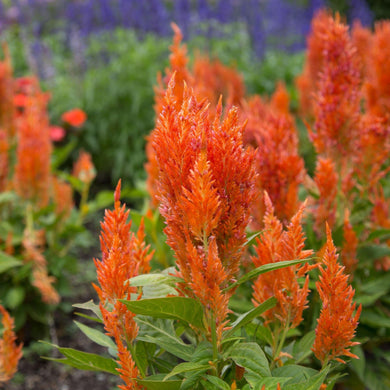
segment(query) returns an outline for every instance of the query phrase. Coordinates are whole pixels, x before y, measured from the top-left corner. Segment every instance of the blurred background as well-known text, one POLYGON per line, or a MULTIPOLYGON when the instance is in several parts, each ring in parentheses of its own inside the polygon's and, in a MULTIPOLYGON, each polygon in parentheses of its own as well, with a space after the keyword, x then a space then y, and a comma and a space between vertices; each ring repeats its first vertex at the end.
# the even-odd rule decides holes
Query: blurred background
POLYGON ((77 136, 77 149, 84 149, 91 153, 98 173, 94 186, 96 192, 100 187, 112 188, 120 176, 126 186, 133 187, 144 179, 145 137, 154 126, 153 98, 157 72, 168 66, 169 48, 173 34, 170 24, 173 20, 182 30, 190 57, 197 51, 205 52, 212 57, 218 57, 224 64, 236 67, 243 75, 248 93, 271 94, 277 80, 284 80, 292 96, 292 109, 297 100, 293 82, 294 78, 302 69, 306 36, 310 29, 310 22, 316 10, 326 7, 338 10, 349 23, 359 20, 363 26, 372 26, 375 20, 390 16, 390 0, 152 0, 145 1, 133 0, 0 0, 0 39, 7 42, 10 47, 15 76, 34 74, 40 78, 43 88, 51 92, 50 115, 53 123, 59 122, 62 112, 78 106, 88 114, 88 120, 83 129, 77 136))

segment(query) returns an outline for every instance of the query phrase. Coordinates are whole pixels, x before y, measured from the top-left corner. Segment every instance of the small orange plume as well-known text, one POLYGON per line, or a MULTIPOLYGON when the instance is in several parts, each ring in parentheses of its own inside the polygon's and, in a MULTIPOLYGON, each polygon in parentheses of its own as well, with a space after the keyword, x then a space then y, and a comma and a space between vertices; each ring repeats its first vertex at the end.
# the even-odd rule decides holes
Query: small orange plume
POLYGON ((70 184, 55 176, 53 176, 51 181, 52 185, 53 201, 55 205, 55 213, 63 219, 69 217, 71 211, 74 205, 73 200, 73 190, 70 184))
POLYGON ((36 206, 41 207, 46 206, 49 200, 50 178, 50 161, 52 149, 52 144, 50 139, 48 115, 47 114, 47 105, 49 96, 39 90, 38 82, 33 87, 30 95, 27 96, 27 103, 17 120, 18 143, 16 152, 17 156, 17 161, 15 166, 14 183, 16 192, 23 198, 32 201, 36 206))
POLYGON ((351 225, 349 216, 350 216, 349 210, 346 209, 345 212, 343 230, 343 243, 341 251, 341 259, 347 273, 352 275, 353 272, 356 268, 358 262, 357 257, 357 253, 358 239, 356 234, 351 225))
POLYGON ((359 358, 350 352, 350 347, 360 344, 352 341, 355 335, 355 331, 361 311, 361 306, 355 311, 356 305, 353 301, 354 291, 348 283, 348 275, 344 274, 344 268, 337 262, 338 256, 333 243, 329 226, 326 226, 327 238, 326 249, 320 265, 320 276, 316 286, 322 302, 322 307, 316 329, 316 335, 312 350, 317 358, 325 365, 331 360, 335 360, 345 363, 339 356, 348 356, 354 358, 359 358))
MULTIPOLYGON (((304 285, 300 287, 297 279, 305 274, 311 268, 307 266, 293 266, 269 272, 258 277, 253 286, 253 297, 252 301, 256 305, 260 304, 270 297, 275 296, 278 301, 277 305, 263 314, 267 324, 274 322, 280 323, 283 328, 288 327, 295 327, 299 325, 302 320, 302 312, 307 307, 308 283, 309 281, 307 276, 304 285)), ((292 218, 290 223, 284 232, 282 222, 275 215, 273 206, 266 192, 264 198, 265 199, 266 211, 264 218, 264 229, 260 238, 256 238, 256 255, 251 258, 256 267, 271 263, 274 263, 287 260, 304 259, 310 256, 313 252, 310 250, 304 250, 304 242, 305 238, 301 224, 305 204, 301 206, 296 215, 292 218)))
POLYGON ((315 205, 312 211, 314 218, 314 228, 317 233, 321 232, 325 221, 328 221, 330 227, 333 227, 336 221, 336 210, 337 206, 336 201, 338 180, 339 180, 334 163, 331 159, 320 157, 317 162, 316 170, 315 172, 314 181, 317 186, 319 194, 319 199, 315 201, 315 205))
POLYGON ((73 176, 77 178, 82 182, 86 184, 90 184, 96 176, 96 171, 92 159, 91 155, 87 152, 81 151, 79 155, 78 159, 75 163, 73 169, 73 176))
POLYGON ((11 379, 16 372, 18 363, 22 356, 22 350, 23 344, 15 345, 16 337, 14 331, 14 322, 12 318, 2 305, 0 305, 0 313, 2 317, 1 323, 2 321, 3 331, 2 336, 0 339, 0 384, 6 382, 11 379))
POLYGON ((100 237, 102 256, 101 260, 94 259, 99 285, 93 285, 98 294, 100 301, 100 309, 102 313, 105 329, 108 335, 114 338, 118 348, 118 362, 122 368, 118 370, 122 379, 127 385, 119 388, 128 389, 136 389, 140 388, 135 379, 139 376, 139 372, 130 353, 126 347, 128 343, 132 343, 138 334, 138 327, 134 320, 134 314, 128 310, 126 306, 118 300, 131 298, 131 293, 136 293, 136 289, 128 284, 128 280, 139 274, 140 270, 147 273, 150 269, 149 262, 152 255, 149 251, 150 246, 145 246, 144 240, 144 228, 142 222, 137 235, 130 231, 131 223, 127 221, 130 213, 123 204, 121 207, 120 198, 121 184, 119 180, 114 197, 115 201, 114 210, 106 210, 103 223, 101 225, 102 229, 100 237))

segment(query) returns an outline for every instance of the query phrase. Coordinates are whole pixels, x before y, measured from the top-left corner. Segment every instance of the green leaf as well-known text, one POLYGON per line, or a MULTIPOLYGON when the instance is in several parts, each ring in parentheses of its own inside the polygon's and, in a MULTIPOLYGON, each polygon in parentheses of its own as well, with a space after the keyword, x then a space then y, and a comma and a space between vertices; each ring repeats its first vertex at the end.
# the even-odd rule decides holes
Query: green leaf
MULTIPOLYGON (((244 368, 249 375, 257 380, 259 380, 263 377, 271 376, 271 374, 268 361, 263 351, 258 344, 251 342, 247 343, 241 343, 235 346, 231 349, 228 357, 232 359, 236 364, 244 368)), ((247 378, 249 383, 251 384, 251 381, 247 378)))
POLYGON ((116 370, 118 367, 117 363, 112 359, 103 357, 95 354, 80 351, 70 348, 64 348, 51 344, 56 348, 67 358, 65 359, 60 359, 44 357, 49 360, 57 361, 61 363, 66 364, 79 369, 93 371, 102 371, 110 373, 115 375, 119 375, 118 371, 116 370))
POLYGON ((84 303, 74 304, 71 306, 78 308, 91 311, 101 320, 103 319, 99 306, 99 305, 94 304, 93 300, 91 300, 84 303))
POLYGON ((246 242, 245 245, 246 246, 250 245, 253 240, 261 234, 261 231, 257 232, 248 237, 246 242))
POLYGON ((188 372, 197 371, 205 371, 211 368, 209 364, 202 364, 190 362, 186 362, 178 365, 167 375, 165 376, 163 380, 165 381, 173 376, 184 373, 188 372))
POLYGON ((136 339, 149 343, 157 344, 161 348, 183 360, 190 361, 194 351, 193 345, 186 344, 179 338, 176 336, 172 321, 164 320, 160 319, 152 322, 137 316, 136 321, 140 328, 139 334, 136 339))
POLYGON ((390 255, 390 247, 385 245, 373 244, 369 244, 371 245, 363 245, 359 247, 357 253, 357 257, 362 260, 368 260, 371 262, 374 260, 376 260, 386 256, 390 255))
POLYGON ((361 379, 364 384, 364 374, 366 367, 366 363, 364 351, 360 345, 358 345, 351 348, 351 352, 360 358, 358 359, 351 359, 350 364, 352 368, 360 379, 361 379))
POLYGON ((239 285, 260 275, 271 271, 299 264, 308 262, 314 259, 312 258, 305 259, 293 260, 284 261, 273 263, 266 264, 259 267, 249 272, 237 281, 229 286, 223 290, 225 292, 239 285))
POLYGON ((74 321, 75 323, 82 332, 90 339, 96 343, 104 347, 110 348, 113 350, 117 350, 116 345, 110 337, 105 334, 101 331, 94 329, 76 321, 74 321))
POLYGON ((379 328, 383 327, 386 328, 390 328, 390 320, 389 316, 380 314, 370 310, 371 309, 368 309, 363 311, 360 317, 359 322, 373 327, 375 328, 379 328))
POLYGON ((276 297, 271 297, 260 305, 241 315, 236 319, 232 325, 231 329, 225 333, 224 338, 232 335, 237 330, 249 323, 255 318, 259 316, 264 312, 270 309, 276 305, 277 301, 276 297))
POLYGON ((293 350, 293 354, 294 358, 296 361, 300 361, 304 359, 312 353, 311 348, 314 342, 315 336, 315 330, 312 330, 303 336, 299 341, 294 344, 293 350))
POLYGON ((366 241, 370 241, 373 240, 377 238, 386 239, 390 238, 390 229, 379 229, 372 231, 369 235, 366 241))
POLYGON ((24 300, 25 296, 25 290, 22 286, 16 286, 14 287, 9 288, 4 298, 4 301, 7 307, 11 309, 15 309, 17 307, 21 305, 24 300))
POLYGON ((166 275, 159 273, 157 274, 144 274, 136 276, 130 279, 129 280, 130 285, 136 287, 141 287, 158 284, 168 284, 174 286, 175 286, 177 282, 181 282, 184 280, 181 278, 170 275, 166 275))
POLYGON ((9 255, 6 253, 2 251, 0 251, 0 273, 2 273, 12 268, 17 267, 23 265, 22 261, 14 257, 9 255))
POLYGON ((322 385, 326 378, 329 368, 326 368, 320 372, 315 375, 312 376, 307 380, 303 382, 291 384, 288 384, 283 387, 283 390, 319 390, 321 385, 322 385))
POLYGON ((306 381, 309 378, 317 374, 319 372, 311 368, 298 365, 294 364, 285 365, 280 367, 275 368, 272 372, 272 376, 277 377, 290 377, 290 383, 298 383, 306 381))
POLYGON ((62 147, 59 147, 55 148, 52 154, 52 160, 51 165, 53 170, 57 169, 68 157, 70 154, 74 149, 77 143, 77 141, 74 137, 69 143, 62 147))
POLYGON ((130 311, 136 314, 148 315, 157 318, 170 318, 184 321, 195 326, 200 329, 204 329, 203 320, 203 309, 201 304, 197 301, 193 299, 184 297, 174 297, 147 299, 136 301, 119 300, 124 303, 130 311))
POLYGON ((264 378, 263 378, 255 384, 254 389, 255 390, 262 390, 262 389, 264 385, 266 390, 276 390, 278 384, 282 385, 287 382, 292 378, 288 377, 266 377, 264 378))
POLYGON ((226 390, 231 390, 231 387, 224 381, 220 378, 216 377, 217 376, 206 375, 206 380, 211 383, 215 386, 215 389, 226 390))
POLYGON ((163 381, 164 376, 163 374, 159 374, 157 375, 153 375, 141 380, 141 379, 137 380, 138 383, 146 388, 146 389, 151 390, 179 390, 182 382, 182 380, 177 380, 163 381))

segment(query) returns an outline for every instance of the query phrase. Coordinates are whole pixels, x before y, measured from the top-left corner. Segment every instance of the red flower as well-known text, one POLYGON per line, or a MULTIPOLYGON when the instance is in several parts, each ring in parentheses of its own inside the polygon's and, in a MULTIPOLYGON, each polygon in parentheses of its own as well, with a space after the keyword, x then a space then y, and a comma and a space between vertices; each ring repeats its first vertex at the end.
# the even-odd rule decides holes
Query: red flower
POLYGON ((84 123, 86 121, 87 117, 84 111, 78 108, 75 108, 64 113, 61 117, 62 120, 70 125, 74 127, 81 127, 84 123))
POLYGON ((58 126, 50 126, 49 128, 50 136, 51 140, 57 142, 62 140, 65 136, 65 131, 62 127, 58 126))

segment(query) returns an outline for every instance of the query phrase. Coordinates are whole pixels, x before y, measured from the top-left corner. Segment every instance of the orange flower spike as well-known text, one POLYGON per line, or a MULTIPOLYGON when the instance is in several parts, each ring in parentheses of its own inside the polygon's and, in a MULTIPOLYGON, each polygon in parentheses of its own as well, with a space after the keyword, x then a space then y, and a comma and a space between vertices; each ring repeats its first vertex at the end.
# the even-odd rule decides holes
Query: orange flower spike
POLYGON ((373 35, 370 29, 362 26, 360 20, 355 21, 351 30, 351 35, 353 44, 357 51, 357 56, 361 74, 363 81, 366 77, 367 69, 367 64, 371 55, 367 55, 369 52, 372 45, 372 39, 373 35))
POLYGON ((52 178, 53 194, 53 200, 55 204, 55 211, 57 215, 64 219, 68 218, 74 206, 73 199, 73 190, 70 184, 57 177, 53 176, 52 178))
POLYGON ((343 232, 344 236, 343 245, 341 251, 341 259, 347 273, 352 277, 352 273, 356 268, 358 260, 357 259, 357 252, 358 240, 357 236, 352 227, 349 216, 350 216, 349 210, 345 209, 343 232))
POLYGON ((287 116, 290 116, 289 106, 290 102, 289 96, 284 83, 282 82, 278 82, 274 93, 271 98, 270 105, 270 106, 278 112, 287 116))
POLYGON ((84 124, 87 119, 87 117, 86 113, 82 110, 78 108, 76 108, 63 113, 61 117, 62 121, 74 127, 80 127, 84 124))
POLYGON ((36 265, 33 266, 32 277, 33 277, 32 284, 34 286, 40 291, 42 298, 43 302, 50 304, 58 304, 60 301, 60 297, 58 293, 53 286, 57 278, 48 275, 46 267, 36 265))
POLYGON ((331 360, 335 360, 345 363, 340 357, 344 355, 354 358, 359 358, 350 352, 350 347, 360 344, 352 341, 354 336, 361 310, 361 304, 355 312, 356 305, 353 301, 354 291, 348 283, 348 275, 344 274, 344 267, 340 266, 337 260, 338 256, 332 240, 331 233, 329 226, 326 226, 327 236, 327 241, 325 253, 320 266, 320 275, 319 280, 316 284, 317 290, 323 303, 316 330, 316 337, 312 349, 316 357, 325 365, 331 360))
POLYGON ((8 46, 4 44, 3 47, 4 56, 4 60, 0 62, 0 128, 4 129, 7 134, 7 138, 10 139, 15 135, 15 109, 13 104, 14 84, 13 86, 14 81, 12 75, 12 69, 11 60, 8 48, 8 46))
POLYGON ((0 192, 1 192, 5 191, 7 186, 8 180, 8 157, 9 143, 7 139, 7 135, 6 132, 0 129, 0 192))
POLYGON ((146 246, 145 241, 145 233, 144 218, 142 217, 140 225, 137 233, 134 237, 134 256, 135 260, 138 265, 138 273, 141 274, 149 273, 151 269, 150 262, 154 254, 154 250, 150 252, 150 245, 146 246))
POLYGON ((315 173, 314 181, 317 186, 319 193, 319 198, 313 210, 313 214, 315 219, 314 228, 318 233, 322 231, 322 227, 326 220, 332 228, 336 221, 336 200, 337 192, 338 174, 337 174, 334 162, 328 158, 319 158, 318 160, 315 173))
POLYGON ((93 164, 91 155, 87 152, 81 151, 78 159, 75 163, 73 169, 73 176, 77 178, 84 183, 89 184, 93 181, 96 176, 96 172, 95 168, 93 164))
POLYGON ((355 154, 356 146, 359 135, 360 104, 361 96, 360 90, 361 78, 356 51, 352 44, 348 31, 348 26, 340 22, 340 18, 337 13, 335 18, 328 16, 327 30, 321 34, 324 41, 322 70, 319 76, 317 89, 314 101, 314 111, 315 121, 314 130, 310 132, 310 137, 318 153, 331 157, 338 163, 340 159, 351 157, 355 154))
POLYGON ((23 344, 15 345, 16 338, 15 334, 13 330, 14 326, 14 322, 9 314, 1 304, 0 307, 0 311, 2 318, 3 333, 0 342, 0 384, 6 382, 11 379, 16 372, 18 363, 22 356, 22 350, 23 344))
POLYGON ((390 38, 390 21, 382 21, 375 24, 375 31, 371 43, 371 48, 367 66, 367 78, 366 89, 367 111, 373 114, 389 118, 390 104, 390 78, 388 72, 390 65, 390 46, 389 42, 390 38))
POLYGON ((52 148, 52 144, 50 138, 47 110, 48 95, 42 93, 38 91, 33 95, 28 97, 28 103, 24 110, 23 114, 18 118, 18 129, 17 160, 15 168, 14 182, 16 192, 23 198, 33 201, 38 207, 42 207, 46 206, 49 200, 49 191, 51 175, 50 174, 50 163, 52 148))

